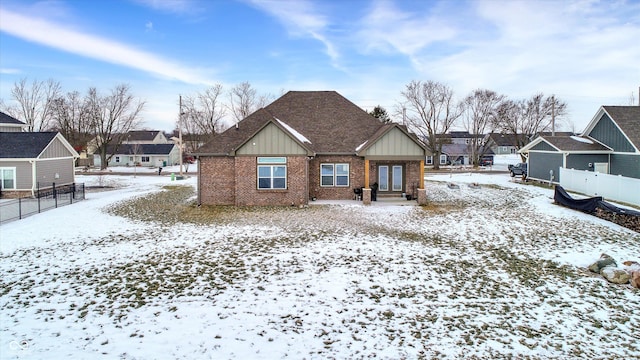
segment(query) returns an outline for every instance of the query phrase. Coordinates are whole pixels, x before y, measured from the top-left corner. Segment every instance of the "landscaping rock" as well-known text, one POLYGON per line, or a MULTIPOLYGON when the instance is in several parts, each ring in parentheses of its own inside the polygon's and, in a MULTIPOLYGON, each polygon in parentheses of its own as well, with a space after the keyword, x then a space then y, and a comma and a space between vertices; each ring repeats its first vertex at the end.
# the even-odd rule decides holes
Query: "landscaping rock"
POLYGON ((632 271, 631 273, 631 277, 630 282, 632 286, 636 288, 640 288, 640 271, 632 271))
POLYGON ((617 284, 624 284, 628 283, 631 277, 625 270, 619 269, 611 266, 607 266, 601 270, 601 275, 608 281, 617 284))
POLYGON ((589 270, 595 273, 601 273, 602 269, 606 267, 611 266, 616 267, 617 265, 614 259, 610 256, 606 254, 602 254, 599 260, 588 267, 589 270))

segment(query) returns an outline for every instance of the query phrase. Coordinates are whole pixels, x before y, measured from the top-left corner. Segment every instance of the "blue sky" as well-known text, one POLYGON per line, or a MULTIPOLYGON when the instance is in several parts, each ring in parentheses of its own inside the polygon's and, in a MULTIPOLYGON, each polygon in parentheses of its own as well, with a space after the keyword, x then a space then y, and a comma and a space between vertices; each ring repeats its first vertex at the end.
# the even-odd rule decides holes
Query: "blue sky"
POLYGON ((174 128, 178 110, 178 95, 194 94, 218 82, 227 90, 246 80, 260 93, 278 96, 287 90, 335 90, 366 110, 380 104, 390 112, 401 99, 400 93, 411 80, 435 80, 449 85, 460 99, 476 88, 488 88, 517 100, 537 93, 554 94, 568 103, 568 119, 580 132, 601 105, 629 105, 632 93, 637 103, 640 83, 640 1, 500 1, 434 1, 402 0, 390 1, 327 0, 323 1, 245 0, 234 1, 212 0, 50 0, 46 1, 2 0, 0 4, 0 97, 8 103, 13 84, 21 79, 44 80, 51 78, 60 82, 64 90, 85 92, 91 86, 105 92, 122 83, 130 84, 133 94, 147 101, 143 117, 147 128, 170 130, 174 128))

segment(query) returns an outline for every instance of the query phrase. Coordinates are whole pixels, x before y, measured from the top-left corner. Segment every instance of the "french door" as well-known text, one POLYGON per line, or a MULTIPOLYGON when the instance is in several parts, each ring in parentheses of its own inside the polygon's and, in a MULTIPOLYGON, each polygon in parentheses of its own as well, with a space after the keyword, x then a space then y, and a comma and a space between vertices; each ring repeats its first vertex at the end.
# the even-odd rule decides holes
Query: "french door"
POLYGON ((386 191, 401 192, 403 189, 403 165, 379 165, 378 168, 378 191, 386 191))

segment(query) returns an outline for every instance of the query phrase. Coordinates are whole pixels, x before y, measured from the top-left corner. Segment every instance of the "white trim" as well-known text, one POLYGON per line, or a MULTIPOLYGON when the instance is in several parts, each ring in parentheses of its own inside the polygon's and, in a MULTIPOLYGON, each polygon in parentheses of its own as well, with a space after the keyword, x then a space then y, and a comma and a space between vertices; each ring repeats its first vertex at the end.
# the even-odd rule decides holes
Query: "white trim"
POLYGON ((319 181, 320 183, 320 187, 328 188, 333 187, 348 188, 350 185, 350 163, 320 163, 320 177, 319 181), (347 176, 346 174, 347 184, 345 185, 338 185, 338 180, 337 182, 338 177, 345 177, 345 175, 338 175, 336 167, 340 165, 346 166, 347 170, 347 176), (323 175, 322 171, 323 165, 327 165, 331 166, 332 171, 331 175, 332 181, 332 185, 323 185, 323 181, 322 181, 324 177, 328 177, 330 175, 323 175))
POLYGON ((16 190, 17 184, 17 168, 15 167, 0 167, 0 189, 5 190, 16 190), (4 170, 11 170, 13 173, 13 177, 12 179, 14 188, 5 188, 4 185, 4 179, 3 174, 4 170))

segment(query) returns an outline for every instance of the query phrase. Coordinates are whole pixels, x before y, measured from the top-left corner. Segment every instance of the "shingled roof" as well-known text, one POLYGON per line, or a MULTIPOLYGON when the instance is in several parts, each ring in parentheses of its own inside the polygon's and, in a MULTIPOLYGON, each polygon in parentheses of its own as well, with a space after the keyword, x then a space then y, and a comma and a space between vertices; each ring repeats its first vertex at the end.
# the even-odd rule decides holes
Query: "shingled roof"
POLYGON ((238 123, 236 127, 230 128, 196 151, 197 155, 227 155, 236 149, 259 131, 269 122, 282 122, 309 140, 304 146, 317 154, 354 154, 357 148, 375 135, 384 124, 336 92, 332 91, 290 91, 266 107, 255 112, 238 123))
POLYGON ((25 125, 27 125, 25 123, 3 112, 0 112, 0 123, 5 124, 25 125))
POLYGON ((57 134, 57 132, 0 132, 0 158, 13 159, 24 158, 33 159, 37 158, 54 138, 57 134))
POLYGON ((156 130, 131 130, 125 135, 124 135, 128 141, 153 141, 160 131, 156 130))
POLYGON ((561 151, 578 152, 583 152, 596 151, 600 152, 605 151, 611 151, 611 149, 607 147, 596 141, 591 140, 583 137, 575 136, 544 136, 543 139, 547 141, 547 142, 561 151))
POLYGON ((610 117, 620 128, 627 136, 636 148, 640 150, 640 106, 603 106, 603 108, 610 117))

